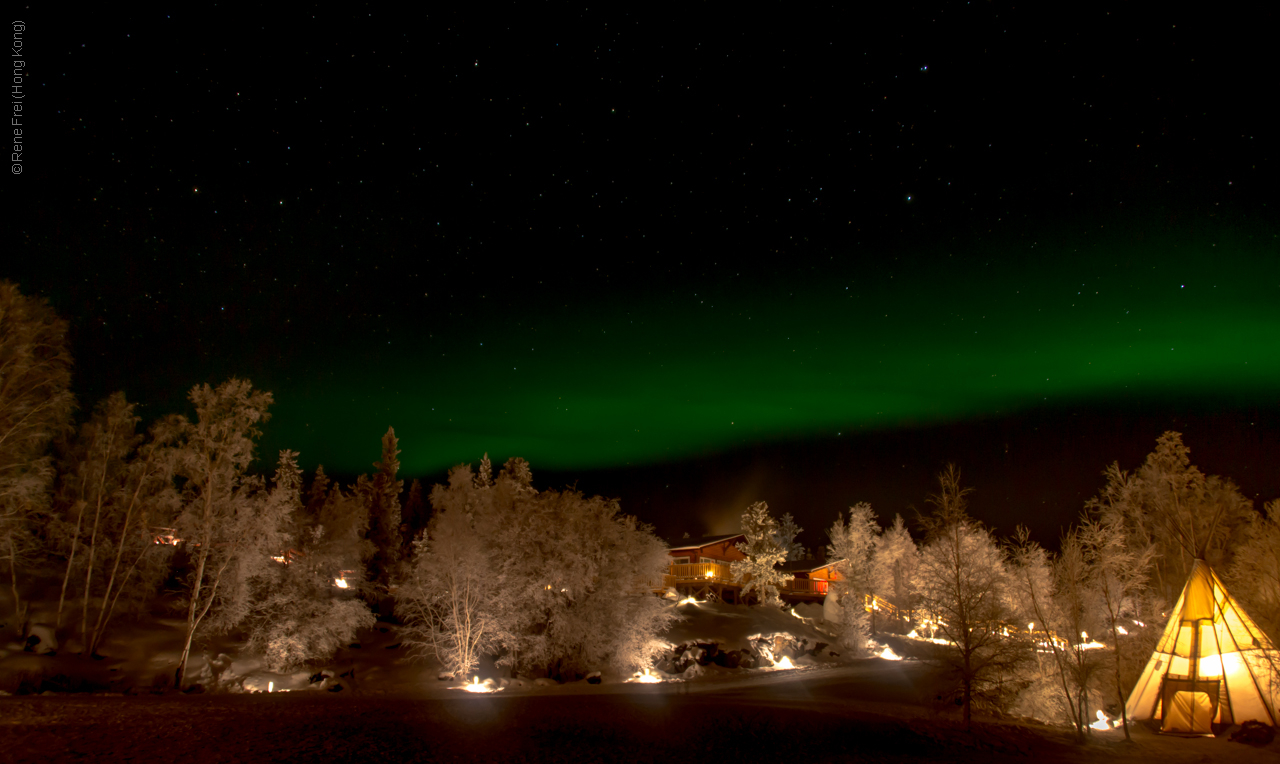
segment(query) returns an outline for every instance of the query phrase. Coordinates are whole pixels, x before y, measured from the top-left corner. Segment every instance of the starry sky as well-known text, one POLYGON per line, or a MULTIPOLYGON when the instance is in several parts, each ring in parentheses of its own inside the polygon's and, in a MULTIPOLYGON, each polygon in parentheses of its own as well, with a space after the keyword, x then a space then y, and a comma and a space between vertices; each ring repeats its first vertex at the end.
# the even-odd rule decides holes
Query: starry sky
POLYGON ((1280 497, 1280 249, 1270 10, 1240 15, 1081 7, 1056 16, 1006 3, 965 2, 877 8, 776 6, 758 15, 725 14, 721 5, 644 9, 518 4, 484 11, 390 13, 371 6, 246 16, 202 3, 163 13, 27 17, 23 173, 9 179, 17 252, 0 270, 69 318, 82 408, 120 388, 152 415, 182 410, 190 386, 241 375, 277 398, 261 453, 288 447, 339 476, 368 471, 387 425, 401 437, 403 474, 435 483, 456 462, 527 457, 539 483, 613 496, 664 534, 731 532, 745 503, 759 499, 798 516, 813 547, 842 507, 869 499, 885 519, 920 508, 945 462, 956 461, 974 487, 973 512, 1005 535, 1024 522, 1048 545, 1099 487, 1108 462, 1136 468, 1163 430, 1180 429, 1202 470, 1230 476, 1256 501, 1280 497))

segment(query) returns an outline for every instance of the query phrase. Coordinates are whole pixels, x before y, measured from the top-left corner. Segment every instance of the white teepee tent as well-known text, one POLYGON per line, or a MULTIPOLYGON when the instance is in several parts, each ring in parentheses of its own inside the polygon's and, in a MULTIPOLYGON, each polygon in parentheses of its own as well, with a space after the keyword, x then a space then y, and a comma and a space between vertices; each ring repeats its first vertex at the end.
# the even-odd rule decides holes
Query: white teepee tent
POLYGON ((1228 725, 1254 719, 1274 726, 1277 722, 1277 696, 1280 692, 1280 679, 1274 671, 1280 666, 1280 653, 1234 599, 1207 563, 1197 560, 1153 655, 1129 697, 1126 708, 1129 719, 1160 719, 1162 732, 1212 735, 1212 724, 1228 725))

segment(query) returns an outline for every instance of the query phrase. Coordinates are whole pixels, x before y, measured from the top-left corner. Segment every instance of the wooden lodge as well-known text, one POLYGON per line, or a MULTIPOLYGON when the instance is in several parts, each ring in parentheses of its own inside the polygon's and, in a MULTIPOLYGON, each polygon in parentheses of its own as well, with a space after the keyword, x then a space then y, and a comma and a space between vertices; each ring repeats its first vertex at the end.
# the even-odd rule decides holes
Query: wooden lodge
POLYGON ((719 600, 730 603, 740 602, 742 584, 733 574, 729 563, 747 559, 736 545, 745 542, 745 534, 735 534, 705 537, 697 542, 669 548, 668 553, 671 558, 668 572, 663 581, 663 588, 674 588, 678 594, 705 600, 719 600))

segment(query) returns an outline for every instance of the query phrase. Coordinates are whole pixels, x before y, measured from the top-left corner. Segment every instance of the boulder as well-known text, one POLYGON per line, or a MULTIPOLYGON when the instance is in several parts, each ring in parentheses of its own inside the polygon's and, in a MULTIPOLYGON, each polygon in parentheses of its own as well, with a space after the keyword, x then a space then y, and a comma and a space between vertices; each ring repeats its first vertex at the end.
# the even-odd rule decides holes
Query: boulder
POLYGON ((1240 724, 1239 729, 1230 735, 1230 740, 1257 746, 1267 746, 1275 739, 1275 728, 1260 721, 1254 720, 1249 720, 1240 724))

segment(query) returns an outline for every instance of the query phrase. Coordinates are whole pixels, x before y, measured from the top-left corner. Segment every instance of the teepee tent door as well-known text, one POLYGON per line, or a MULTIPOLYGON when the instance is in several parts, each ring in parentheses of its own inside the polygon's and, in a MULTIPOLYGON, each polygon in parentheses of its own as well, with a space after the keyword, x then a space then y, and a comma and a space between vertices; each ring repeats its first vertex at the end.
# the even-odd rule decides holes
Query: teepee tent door
POLYGON ((1212 734, 1212 726, 1218 714, 1219 682, 1202 680, 1195 682, 1165 678, 1163 685, 1163 696, 1162 704, 1164 711, 1161 727, 1162 732, 1194 734, 1212 734))

